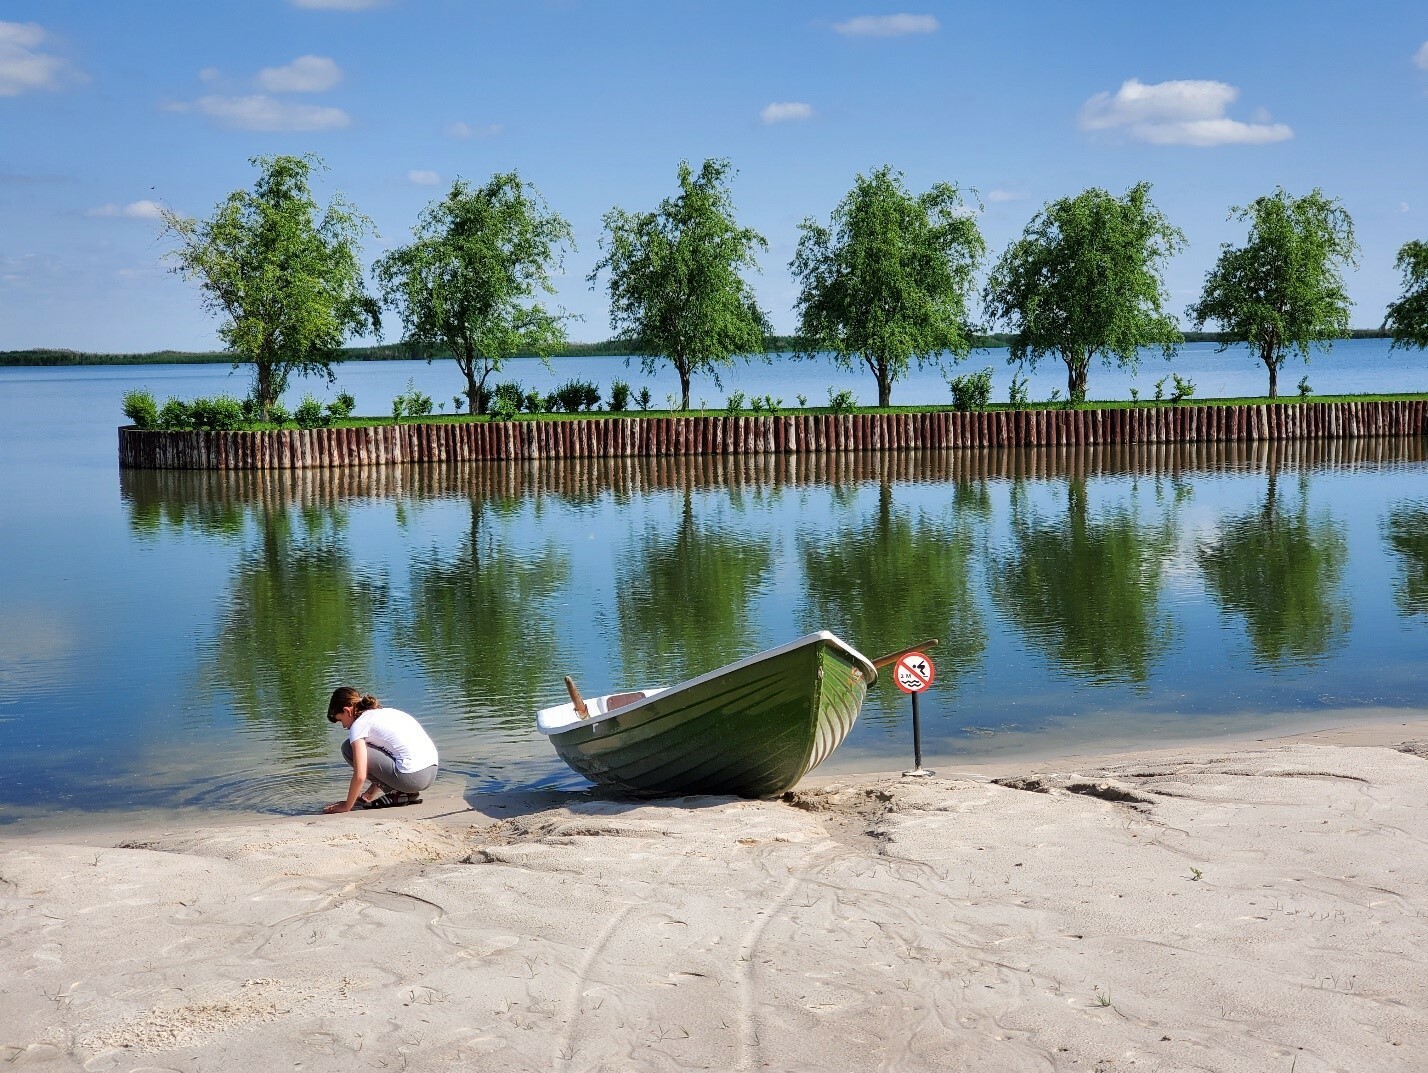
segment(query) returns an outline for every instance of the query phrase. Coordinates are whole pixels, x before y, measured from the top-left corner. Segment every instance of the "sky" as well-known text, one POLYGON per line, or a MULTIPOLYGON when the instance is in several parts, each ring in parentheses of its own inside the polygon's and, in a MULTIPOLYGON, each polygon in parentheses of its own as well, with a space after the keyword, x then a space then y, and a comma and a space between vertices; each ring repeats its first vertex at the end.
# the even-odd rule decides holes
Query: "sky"
MULTIPOLYGON (((476 184, 514 169, 572 224, 575 240, 555 281, 571 339, 590 342, 611 336, 604 281, 589 284, 607 210, 649 211, 676 191, 679 161, 729 158, 737 218, 769 241, 753 285, 777 332, 796 331, 796 283, 788 270, 804 218, 825 221, 860 173, 891 164, 914 192, 951 181, 976 204, 990 264, 1047 202, 1097 186, 1118 194, 1140 181, 1189 244, 1165 269, 1171 309, 1183 322, 1224 242, 1242 243, 1246 229, 1228 211, 1280 186, 1297 195, 1319 187, 1351 213, 1363 253, 1346 278, 1356 327, 1377 327, 1402 286, 1393 258, 1405 240, 1428 240, 1428 6, 1420 0, 1151 3, 1108 0, 880 5, 787 0, 152 0, 6 0, 0 7, 0 351, 44 347, 100 352, 218 349, 217 323, 194 284, 172 273, 158 207, 206 218, 231 190, 253 186, 255 155, 315 153, 327 165, 314 184, 323 205, 338 191, 374 222, 363 262, 409 240, 419 213, 459 177, 476 184)), ((400 340, 400 320, 389 315, 383 340, 400 340)))

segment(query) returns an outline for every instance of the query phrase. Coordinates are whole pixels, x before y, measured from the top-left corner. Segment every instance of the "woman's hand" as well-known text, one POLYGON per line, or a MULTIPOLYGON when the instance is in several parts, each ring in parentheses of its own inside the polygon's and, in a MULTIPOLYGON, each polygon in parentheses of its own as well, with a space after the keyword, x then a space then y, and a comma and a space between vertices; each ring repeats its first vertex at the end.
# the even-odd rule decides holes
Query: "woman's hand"
POLYGON ((335 802, 324 807, 323 814, 329 814, 344 813, 352 811, 353 806, 348 804, 346 800, 335 802))

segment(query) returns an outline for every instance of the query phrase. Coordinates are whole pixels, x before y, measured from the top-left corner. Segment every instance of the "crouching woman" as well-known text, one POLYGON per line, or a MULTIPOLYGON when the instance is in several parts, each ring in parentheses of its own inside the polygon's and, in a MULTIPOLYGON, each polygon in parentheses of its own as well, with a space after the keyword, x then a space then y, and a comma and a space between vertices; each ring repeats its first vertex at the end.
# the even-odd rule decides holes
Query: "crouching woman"
POLYGON ((376 808, 420 803, 420 792, 433 784, 438 768, 438 755, 435 745, 417 721, 408 713, 392 708, 383 708, 374 696, 360 694, 355 688, 344 686, 335 690, 329 702, 327 721, 340 724, 348 733, 342 745, 343 757, 353 769, 346 799, 327 805, 323 813, 341 813, 363 808, 376 808))

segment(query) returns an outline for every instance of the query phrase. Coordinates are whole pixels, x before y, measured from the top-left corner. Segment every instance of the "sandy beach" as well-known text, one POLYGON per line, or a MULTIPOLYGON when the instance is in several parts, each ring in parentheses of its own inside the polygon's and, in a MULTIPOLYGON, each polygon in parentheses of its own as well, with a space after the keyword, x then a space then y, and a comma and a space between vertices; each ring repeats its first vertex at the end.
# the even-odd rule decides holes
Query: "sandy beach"
POLYGON ((1428 1056, 1428 720, 1113 756, 1005 763, 914 780, 893 774, 809 779, 782 802, 695 798, 636 804, 571 793, 465 795, 449 784, 420 806, 331 817, 229 817, 198 829, 165 825, 7 838, 0 847, 0 1058, 13 1070, 849 1070, 1422 1071, 1428 1056))

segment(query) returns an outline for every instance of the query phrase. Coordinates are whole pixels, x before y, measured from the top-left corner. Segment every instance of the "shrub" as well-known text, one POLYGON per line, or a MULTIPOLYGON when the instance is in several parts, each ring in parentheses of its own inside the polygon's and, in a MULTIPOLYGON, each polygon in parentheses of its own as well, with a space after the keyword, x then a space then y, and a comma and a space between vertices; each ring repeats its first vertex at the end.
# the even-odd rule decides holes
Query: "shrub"
POLYGON ((800 393, 796 395, 800 408, 806 408, 808 404, 807 397, 800 393))
POLYGON ((556 401, 560 408, 569 413, 592 409, 600 402, 600 392, 596 385, 587 381, 571 380, 557 387, 554 393, 556 401))
POLYGON ((532 390, 525 395, 524 403, 525 409, 532 414, 542 413, 547 409, 544 397, 537 390, 532 390))
POLYGON ((1313 390, 1309 383, 1307 375, 1304 375, 1298 383, 1298 391, 1300 400, 1307 399, 1313 390))
POLYGON ((292 419, 288 409, 279 402, 274 402, 270 409, 269 420, 274 424, 280 428, 292 419))
POLYGON ((1172 402, 1176 404, 1193 395, 1195 391, 1195 385, 1193 381, 1187 380, 1176 374, 1172 374, 1174 385, 1172 396, 1172 402))
POLYGON ((1024 376, 1014 374, 1009 387, 1009 404, 1015 410, 1025 409, 1029 403, 1029 394, 1028 379, 1024 376))
POLYGON ((1135 387, 1130 387, 1130 397, 1133 406, 1139 406, 1139 390, 1135 387))
POLYGON ((502 395, 498 390, 493 397, 494 401, 491 410, 491 419, 499 421, 510 421, 516 419, 520 411, 520 405, 518 399, 514 399, 509 395, 502 395))
POLYGON ((1162 377, 1155 382, 1153 400, 1158 403, 1164 401, 1164 386, 1165 382, 1168 377, 1162 377))
POLYGON ((300 428, 309 429, 330 426, 332 419, 331 415, 324 412, 322 404, 310 394, 306 394, 292 415, 300 428))
POLYGON ((170 397, 158 413, 158 427, 169 431, 186 429, 191 427, 188 405, 177 398, 170 397))
POLYGON ((160 426, 159 411, 154 397, 147 390, 132 390, 125 393, 122 399, 123 412, 133 425, 140 429, 154 429, 160 426))
POLYGON ((750 409, 756 414, 760 414, 764 411, 765 403, 764 398, 759 396, 755 396, 750 399, 750 409))
POLYGON ((408 380, 406 393, 394 397, 392 405, 392 411, 394 419, 399 422, 403 416, 412 417, 426 416, 431 414, 433 406, 430 396, 424 394, 417 389, 413 379, 408 380))
POLYGON ((230 431, 241 427, 244 422, 242 406, 238 400, 226 395, 221 395, 214 398, 197 398, 190 404, 189 415, 192 429, 218 431, 230 431))
POLYGON ((465 401, 461 395, 452 395, 453 413, 461 413, 465 401))
POLYGON ((356 398, 349 393, 343 392, 338 395, 336 399, 327 405, 327 412, 329 419, 329 424, 331 419, 344 419, 350 417, 356 406, 356 398))
POLYGON ((830 386, 828 390, 829 408, 836 414, 850 413, 856 408, 856 404, 853 391, 849 388, 837 391, 830 386))
POLYGON ((637 401, 639 406, 642 411, 648 411, 652 402, 651 394, 647 386, 642 387, 637 397, 637 401))
POLYGON ((612 381, 608 408, 612 412, 625 412, 629 406, 631 391, 630 386, 624 381, 617 379, 612 381))
POLYGON ((977 372, 956 376, 949 380, 954 409, 964 412, 985 410, 991 399, 993 368, 987 367, 977 372))
MULTIPOLYGON (((522 385, 518 382, 502 382, 495 387, 491 397, 493 415, 501 411, 503 403, 506 411, 517 413, 522 409, 525 398, 525 394, 522 385)), ((509 417, 501 419, 509 420, 509 417)))
POLYGON ((746 397, 744 392, 740 391, 735 391, 729 395, 726 402, 725 413, 730 416, 736 415, 742 411, 746 397))

